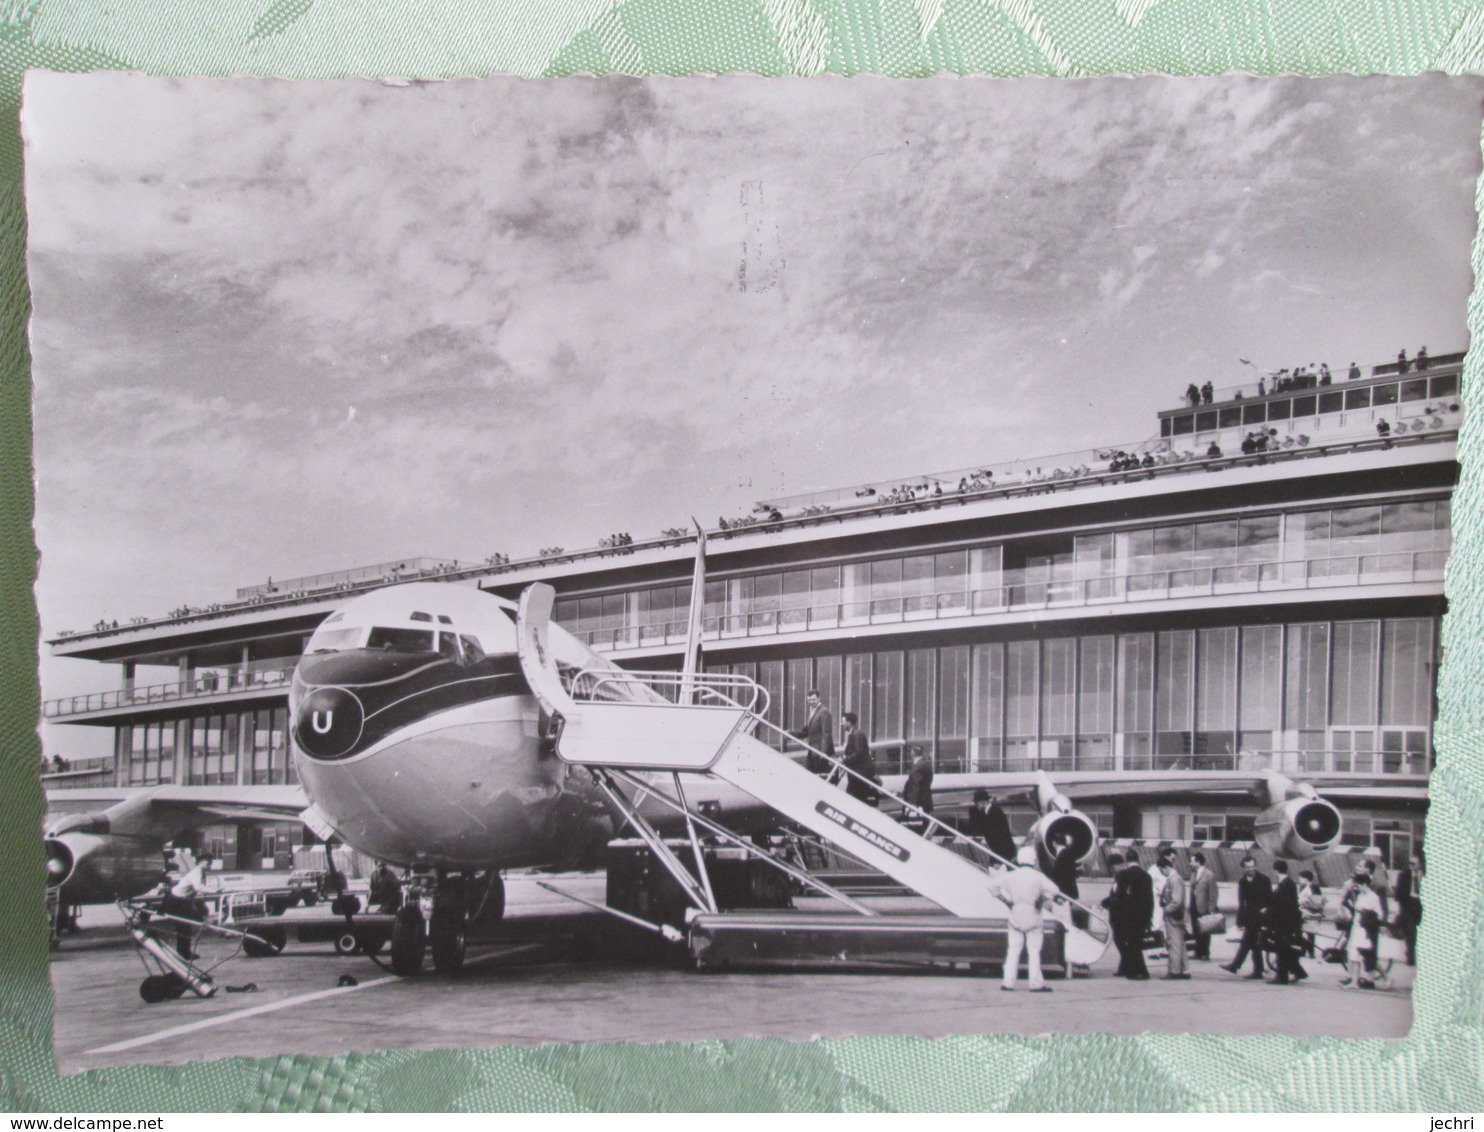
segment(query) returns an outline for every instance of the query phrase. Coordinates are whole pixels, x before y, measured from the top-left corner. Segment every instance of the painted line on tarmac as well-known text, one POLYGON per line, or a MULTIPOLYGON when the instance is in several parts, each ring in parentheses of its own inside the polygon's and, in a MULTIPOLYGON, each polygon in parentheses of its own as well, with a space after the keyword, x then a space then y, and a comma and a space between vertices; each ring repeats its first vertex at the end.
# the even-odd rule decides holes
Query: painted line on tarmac
MULTIPOLYGON (((402 980, 401 976, 389 975, 352 986, 338 987, 305 994, 274 1002, 267 1003, 173 1027, 150 1034, 86 1051, 83 1056, 98 1055, 122 1052, 178 1036, 226 1024, 238 1020, 274 1012, 288 1007, 351 993, 402 980)), ((471 967, 495 959, 525 952, 541 946, 537 943, 498 948, 466 962, 465 967, 471 967)))
POLYGON ((174 1027, 150 1034, 86 1051, 84 1056, 121 1052, 170 1038, 222 1025, 241 1019, 273 1012, 292 1006, 367 989, 399 980, 399 976, 391 975, 352 986, 338 987, 297 996, 275 1002, 268 1003, 174 1027))

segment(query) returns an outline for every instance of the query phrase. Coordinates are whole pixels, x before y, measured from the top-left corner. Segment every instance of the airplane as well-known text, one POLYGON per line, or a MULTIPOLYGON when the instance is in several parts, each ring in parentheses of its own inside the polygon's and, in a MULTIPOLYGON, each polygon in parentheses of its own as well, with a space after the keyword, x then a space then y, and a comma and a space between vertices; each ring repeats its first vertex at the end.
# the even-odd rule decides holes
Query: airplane
MULTIPOLYGON (((419 971, 429 942, 436 971, 449 974, 462 966, 467 932, 474 920, 497 923, 505 903, 501 869, 562 864, 594 844, 604 845, 626 815, 660 812, 646 796, 646 776, 624 778, 641 803, 616 816, 612 780, 588 763, 559 754, 564 721, 558 709, 579 673, 595 697, 653 707, 663 697, 550 621, 551 588, 529 586, 519 605, 467 584, 425 582, 391 586, 353 599, 320 623, 296 669, 290 691, 290 726, 299 776, 311 804, 303 819, 316 832, 412 870, 431 888, 432 912, 426 924, 415 900, 399 911, 392 939, 392 969, 403 975, 419 971), (556 687, 528 665, 532 641, 564 686, 556 687), (527 624, 532 596, 545 604, 540 625, 527 624)), ((1032 834, 1043 855, 1067 833, 1080 860, 1087 860, 1099 844, 1095 823, 1075 809, 1066 789, 1082 797, 1210 787, 1212 774, 1073 772, 1064 791, 1042 773, 993 773, 939 776, 943 789, 976 786, 1035 790, 1042 812, 1032 834)), ((1315 857, 1339 843, 1339 811, 1311 788, 1273 773, 1217 775, 1222 788, 1254 790, 1268 805, 1256 829, 1263 847, 1293 858, 1315 857)), ((755 796, 707 774, 675 775, 676 788, 690 812, 735 830, 775 819, 755 796)), ((684 682, 705 683, 693 670, 695 650, 688 648, 684 682)), ((845 826, 854 800, 828 806, 845 826)))
POLYGON ((59 815, 49 818, 44 830, 46 885, 65 919, 66 910, 85 904, 108 903, 145 894, 166 877, 164 854, 166 845, 189 831, 214 821, 297 821, 306 804, 303 791, 297 786, 163 786, 74 792, 108 804, 90 811, 59 815))

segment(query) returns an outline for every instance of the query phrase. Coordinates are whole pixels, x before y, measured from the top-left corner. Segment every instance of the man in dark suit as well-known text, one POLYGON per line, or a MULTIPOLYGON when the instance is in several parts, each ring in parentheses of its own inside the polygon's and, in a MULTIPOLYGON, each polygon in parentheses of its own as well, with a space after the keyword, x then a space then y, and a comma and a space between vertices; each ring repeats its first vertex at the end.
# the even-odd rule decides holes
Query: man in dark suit
POLYGON ((873 806, 879 804, 879 793, 871 783, 879 783, 878 771, 866 737, 858 728, 858 716, 851 711, 842 714, 842 729, 844 737, 842 760, 846 768, 858 777, 848 777, 844 787, 849 795, 873 806))
POLYGON ((1132 860, 1126 866, 1121 854, 1111 853, 1106 860, 1114 875, 1113 891, 1102 903, 1108 910, 1113 939, 1121 959, 1116 975, 1133 980, 1148 980, 1149 974, 1143 952, 1144 938, 1152 923, 1154 904, 1153 883, 1148 873, 1132 860))
POLYGON ((1200 918, 1217 911, 1217 882, 1214 874, 1207 864, 1204 854, 1198 851, 1190 855, 1194 869, 1190 882, 1190 921, 1189 928, 1193 945, 1191 959, 1209 960, 1211 933, 1201 931, 1199 925, 1200 918))
POLYGON ((914 825, 919 823, 925 827, 932 825, 923 814, 930 818, 934 809, 932 788, 934 779, 934 770, 931 757, 925 752, 920 752, 916 758, 902 788, 902 799, 915 809, 904 810, 900 820, 905 824, 914 825))
POLYGON ((811 689, 806 694, 806 704, 809 715, 804 728, 789 732, 792 736, 805 742, 812 750, 806 754, 805 768, 816 774, 825 775, 835 768, 815 751, 832 758, 835 754, 833 717, 829 708, 824 705, 817 690, 811 689))
POLYGON ((966 831, 969 836, 980 839, 1001 863, 1014 866, 1017 850, 1007 816, 994 797, 986 790, 981 788, 975 791, 966 831))
POLYGON ((1299 942, 1302 934, 1303 920, 1297 884, 1290 875, 1287 862, 1277 859, 1272 867, 1278 879, 1271 896, 1267 928, 1277 965, 1276 983, 1282 986, 1308 977, 1298 960, 1299 942))
MULTIPOLYGON (((1071 836, 1063 834, 1052 843, 1053 856, 1047 875, 1069 901, 1077 901, 1080 897, 1080 888, 1078 883, 1079 867, 1078 857, 1071 836)), ((1071 919, 1074 926, 1085 930, 1088 925, 1088 915, 1085 910, 1074 905, 1071 910, 1071 919)))
POLYGON ((1398 921, 1403 933, 1406 947, 1406 961, 1409 966, 1415 966, 1415 947, 1416 935, 1422 912, 1422 903, 1420 897, 1420 885, 1424 872, 1424 862, 1420 849, 1409 858, 1408 866, 1398 871, 1394 889, 1394 895, 1398 911, 1398 921))
POLYGON ((1233 974, 1237 974, 1248 955, 1252 956, 1252 972, 1246 977, 1252 979, 1264 979, 1261 934, 1272 896, 1272 887, 1269 878, 1257 870, 1255 859, 1249 856, 1242 860, 1243 875, 1238 882, 1238 902, 1237 925, 1243 932, 1237 954, 1231 963, 1223 968, 1233 974))

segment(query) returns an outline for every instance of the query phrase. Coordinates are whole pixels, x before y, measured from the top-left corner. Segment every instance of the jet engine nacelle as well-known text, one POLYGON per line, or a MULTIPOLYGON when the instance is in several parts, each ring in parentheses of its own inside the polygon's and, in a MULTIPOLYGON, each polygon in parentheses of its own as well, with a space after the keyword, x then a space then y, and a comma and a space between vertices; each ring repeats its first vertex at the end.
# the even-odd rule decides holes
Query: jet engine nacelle
POLYGON ((159 852, 121 837, 79 832, 65 832, 46 837, 44 843, 46 858, 46 888, 59 893, 60 898, 68 904, 105 903, 135 895, 148 889, 164 876, 163 862, 159 852))
POLYGON ((1087 816, 1074 808, 1069 798, 1059 791, 1048 775, 1041 773, 1037 775, 1036 800, 1042 815, 1030 831, 1032 839, 1043 866, 1048 866, 1056 858, 1058 847, 1067 839, 1078 863, 1085 863, 1093 854, 1099 842, 1099 835, 1095 823, 1087 816))
POLYGON ((1255 839, 1260 847, 1276 857, 1301 860, 1309 859, 1330 851, 1340 841, 1341 817, 1336 807, 1326 800, 1315 796, 1298 796, 1276 803, 1261 813, 1255 823, 1255 839))
POLYGON ((1041 859, 1046 862, 1054 860, 1060 843, 1066 838, 1070 838, 1072 850, 1078 863, 1085 863, 1092 855, 1099 841, 1097 827, 1088 816, 1068 806, 1067 809, 1045 813, 1030 830, 1031 836, 1041 859))
POLYGON ((97 836, 88 834, 69 833, 47 837, 44 842, 46 861, 46 885, 48 889, 60 889, 78 875, 79 865, 102 847, 103 839, 97 836))

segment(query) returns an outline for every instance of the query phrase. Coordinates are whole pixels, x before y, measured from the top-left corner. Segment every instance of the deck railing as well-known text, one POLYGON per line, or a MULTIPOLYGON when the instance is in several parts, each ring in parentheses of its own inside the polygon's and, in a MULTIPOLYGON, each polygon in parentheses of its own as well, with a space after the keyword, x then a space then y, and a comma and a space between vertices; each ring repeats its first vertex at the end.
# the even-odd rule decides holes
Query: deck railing
MULTIPOLYGON (((1272 592, 1442 581, 1447 550, 1418 551, 1150 571, 1081 579, 1040 579, 1025 571, 1005 571, 1000 586, 914 596, 870 597, 844 602, 814 603, 793 608, 725 613, 707 609, 702 622, 702 640, 722 640, 905 622, 941 620, 988 614, 1272 592)), ((591 647, 602 652, 684 643, 689 622, 682 617, 643 624, 584 630, 563 626, 591 647)))
MULTIPOLYGON (((1164 463, 1114 470, 1101 466, 1055 466, 1051 457, 1010 462, 1029 471, 1023 479, 970 483, 959 491, 956 478, 918 477, 924 483, 945 483, 943 495, 932 494, 932 487, 911 498, 892 498, 889 493, 865 495, 846 489, 795 496, 775 503, 801 509, 776 520, 752 516, 746 524, 706 529, 708 539, 726 539, 978 503, 990 500, 1062 492, 1112 484, 1245 466, 1456 441, 1456 425, 1442 431, 1299 446, 1250 455, 1234 454, 1212 457, 1194 453, 1165 457, 1164 463)), ((351 597, 416 577, 453 581, 483 579, 521 570, 694 545, 694 533, 639 538, 621 547, 596 547, 534 555, 491 563, 445 566, 417 575, 380 576, 361 582, 344 581, 329 589, 262 594, 166 616, 143 617, 86 630, 61 630, 51 642, 59 645, 98 640, 164 627, 207 622, 239 615, 351 597)), ((1127 446, 1129 451, 1144 451, 1163 442, 1144 440, 1127 446)), ((1103 457, 1116 446, 1094 453, 1103 457)))
POLYGON ((197 672, 187 679, 49 700, 43 704, 43 716, 50 719, 111 709, 129 708, 182 701, 208 701, 238 696, 247 691, 282 689, 286 694, 296 663, 296 659, 253 662, 244 670, 241 666, 197 672))

